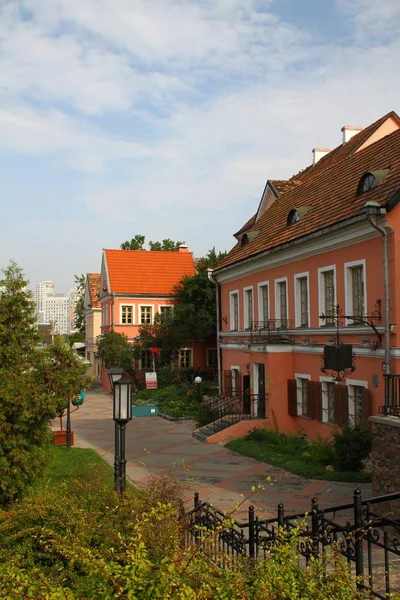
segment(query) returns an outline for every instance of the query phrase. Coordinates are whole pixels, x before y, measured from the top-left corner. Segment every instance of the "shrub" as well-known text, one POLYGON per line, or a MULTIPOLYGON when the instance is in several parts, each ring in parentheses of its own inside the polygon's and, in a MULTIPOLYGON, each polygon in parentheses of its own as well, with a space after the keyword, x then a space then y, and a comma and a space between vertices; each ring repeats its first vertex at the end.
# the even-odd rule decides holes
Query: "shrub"
POLYGON ((360 471, 363 465, 362 461, 366 459, 371 450, 372 440, 372 435, 369 430, 361 427, 353 427, 347 426, 340 431, 334 432, 333 437, 333 464, 338 471, 360 471))
POLYGON ((326 438, 321 438, 319 435, 316 440, 310 443, 306 451, 303 455, 303 457, 308 458, 313 462, 318 465, 326 466, 333 463, 334 459, 334 449, 331 440, 326 438))

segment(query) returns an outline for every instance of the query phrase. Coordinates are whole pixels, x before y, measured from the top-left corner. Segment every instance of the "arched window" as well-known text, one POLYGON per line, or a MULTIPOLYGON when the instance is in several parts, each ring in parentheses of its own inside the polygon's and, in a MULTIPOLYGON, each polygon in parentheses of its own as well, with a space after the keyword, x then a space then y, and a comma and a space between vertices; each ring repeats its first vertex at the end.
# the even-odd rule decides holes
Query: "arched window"
POLYGON ((241 247, 243 247, 249 244, 249 238, 247 234, 244 234, 241 239, 241 247))
POLYGON ((295 209, 294 209, 290 211, 287 220, 287 224, 290 225, 295 223, 299 221, 300 220, 300 216, 297 210, 295 209))
POLYGON ((374 174, 370 173, 366 173, 361 179, 359 183, 358 190, 358 194, 361 194, 370 190, 376 187, 377 185, 377 180, 374 174))

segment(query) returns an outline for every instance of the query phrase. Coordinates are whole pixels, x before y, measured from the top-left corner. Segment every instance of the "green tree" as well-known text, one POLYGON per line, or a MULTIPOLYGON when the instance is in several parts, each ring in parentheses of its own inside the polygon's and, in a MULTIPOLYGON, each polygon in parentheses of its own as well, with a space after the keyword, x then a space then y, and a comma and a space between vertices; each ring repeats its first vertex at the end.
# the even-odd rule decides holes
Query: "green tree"
POLYGON ((149 246, 151 251, 174 251, 178 250, 180 246, 184 245, 185 242, 179 241, 174 241, 168 238, 162 240, 162 242, 156 241, 158 242, 149 241, 149 246))
POLYGON ((134 373, 134 355, 132 346, 125 335, 115 332, 108 332, 103 335, 98 343, 97 356, 102 359, 103 362, 106 369, 117 366, 124 368, 125 371, 133 375, 134 373))
POLYGON ((145 236, 138 234, 131 239, 131 241, 126 241, 121 244, 121 249, 126 250, 142 250, 145 242, 145 236))
POLYGON ((78 298, 75 307, 75 324, 76 328, 81 334, 85 335, 85 324, 84 305, 84 301, 86 281, 86 278, 83 274, 79 275, 75 275, 74 277, 78 292, 78 298))

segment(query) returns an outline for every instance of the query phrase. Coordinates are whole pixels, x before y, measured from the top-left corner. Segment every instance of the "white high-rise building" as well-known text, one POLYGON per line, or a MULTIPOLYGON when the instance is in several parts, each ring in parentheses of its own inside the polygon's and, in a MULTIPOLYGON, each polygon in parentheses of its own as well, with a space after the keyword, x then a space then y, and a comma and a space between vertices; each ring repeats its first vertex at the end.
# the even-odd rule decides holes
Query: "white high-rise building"
POLYGON ((79 297, 78 290, 77 288, 73 288, 68 291, 69 304, 69 313, 70 329, 69 333, 73 333, 76 329, 75 322, 75 308, 79 297))
POLYGON ((45 301, 45 323, 52 323, 54 328, 54 332, 60 334, 70 334, 70 305, 69 296, 57 295, 47 297, 45 301))
POLYGON ((36 304, 36 310, 38 314, 39 322, 44 322, 40 320, 45 312, 45 304, 46 298, 54 295, 54 281, 42 281, 36 285, 36 291, 34 295, 36 304))

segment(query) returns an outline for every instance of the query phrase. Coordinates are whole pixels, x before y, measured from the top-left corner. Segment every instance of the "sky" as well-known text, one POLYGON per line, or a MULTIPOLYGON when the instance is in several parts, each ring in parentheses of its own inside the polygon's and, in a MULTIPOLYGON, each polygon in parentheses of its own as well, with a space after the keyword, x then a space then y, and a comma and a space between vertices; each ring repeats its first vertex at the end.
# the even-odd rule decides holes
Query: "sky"
POLYGON ((313 147, 333 148, 340 144, 342 125, 366 126, 391 110, 400 111, 400 79, 397 72, 400 61, 400 2, 394 0, 177 0, 0 0, 0 201, 1 211, 0 268, 13 258, 25 272, 32 288, 41 280, 54 280, 57 293, 72 288, 75 274, 100 271, 102 248, 119 248, 121 243, 139 233, 154 241, 169 238, 185 241, 196 258, 215 246, 218 251, 228 250, 236 243, 232 236, 256 211, 267 179, 286 179, 311 163, 313 147))

